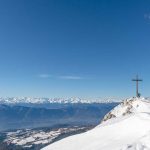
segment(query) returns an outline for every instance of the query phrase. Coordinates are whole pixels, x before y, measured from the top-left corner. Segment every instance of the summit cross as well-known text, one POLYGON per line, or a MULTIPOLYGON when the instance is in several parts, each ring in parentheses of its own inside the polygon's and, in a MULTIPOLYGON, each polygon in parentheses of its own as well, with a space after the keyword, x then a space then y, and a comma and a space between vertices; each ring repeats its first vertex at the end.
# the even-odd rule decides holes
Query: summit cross
POLYGON ((143 81, 143 80, 138 78, 138 74, 135 79, 133 79, 131 80, 136 82, 136 97, 140 97, 140 94, 138 90, 138 83, 139 81, 143 81))

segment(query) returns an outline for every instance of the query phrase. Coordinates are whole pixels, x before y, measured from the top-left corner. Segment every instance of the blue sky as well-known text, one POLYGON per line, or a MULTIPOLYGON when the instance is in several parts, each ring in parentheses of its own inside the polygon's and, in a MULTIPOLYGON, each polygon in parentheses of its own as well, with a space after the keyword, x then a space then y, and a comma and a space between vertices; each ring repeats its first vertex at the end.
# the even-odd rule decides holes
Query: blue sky
POLYGON ((146 0, 126 0, 122 1, 118 0, 12 0, 1 0, 0 3, 0 96, 29 96, 52 97, 70 97, 74 96, 83 97, 127 97, 135 95, 135 84, 130 81, 137 73, 145 80, 140 86, 141 93, 145 96, 150 96, 149 92, 150 86, 150 38, 150 1, 146 0))

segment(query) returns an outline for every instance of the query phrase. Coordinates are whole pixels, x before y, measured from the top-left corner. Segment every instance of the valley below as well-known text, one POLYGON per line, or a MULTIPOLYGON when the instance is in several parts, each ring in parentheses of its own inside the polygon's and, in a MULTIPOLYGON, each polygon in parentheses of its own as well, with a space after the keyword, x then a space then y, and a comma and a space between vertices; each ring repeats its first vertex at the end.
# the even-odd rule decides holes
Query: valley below
POLYGON ((93 128, 93 126, 74 126, 62 125, 60 126, 48 128, 49 127, 45 128, 27 129, 13 130, 5 131, 0 133, 0 150, 39 150, 47 145, 62 139, 68 136, 77 134, 85 132, 93 128))

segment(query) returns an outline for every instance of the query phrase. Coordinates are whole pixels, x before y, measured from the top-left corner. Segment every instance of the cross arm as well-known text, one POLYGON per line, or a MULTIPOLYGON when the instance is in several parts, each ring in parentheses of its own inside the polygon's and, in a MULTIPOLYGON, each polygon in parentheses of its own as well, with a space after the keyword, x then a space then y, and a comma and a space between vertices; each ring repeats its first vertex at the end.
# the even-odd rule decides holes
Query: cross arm
POLYGON ((141 79, 132 79, 132 81, 144 81, 141 79))

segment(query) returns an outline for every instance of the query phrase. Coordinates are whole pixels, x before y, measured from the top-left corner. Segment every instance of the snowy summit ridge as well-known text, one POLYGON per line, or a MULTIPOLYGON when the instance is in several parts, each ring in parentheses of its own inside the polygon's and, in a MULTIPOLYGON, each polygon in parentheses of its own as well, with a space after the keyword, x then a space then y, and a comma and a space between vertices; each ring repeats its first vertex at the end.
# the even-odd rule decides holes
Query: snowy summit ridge
POLYGON ((108 113, 108 114, 105 115, 102 121, 103 122, 113 118, 125 116, 129 114, 136 113, 145 112, 150 113, 150 101, 147 97, 147 99, 143 97, 140 98, 134 97, 132 98, 127 99, 122 102, 108 113))
POLYGON ((89 131, 84 133, 68 137, 64 139, 50 145, 42 149, 43 150, 150 150, 150 102, 148 99, 142 98, 129 98, 131 99, 127 99, 114 108, 114 109, 104 116, 104 118, 100 125, 89 131))

